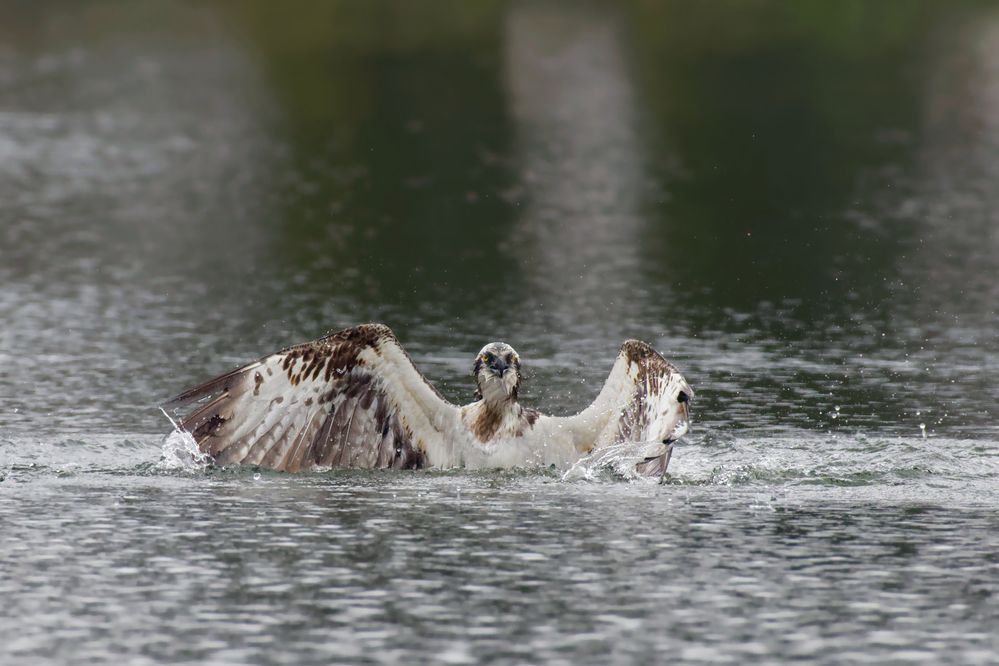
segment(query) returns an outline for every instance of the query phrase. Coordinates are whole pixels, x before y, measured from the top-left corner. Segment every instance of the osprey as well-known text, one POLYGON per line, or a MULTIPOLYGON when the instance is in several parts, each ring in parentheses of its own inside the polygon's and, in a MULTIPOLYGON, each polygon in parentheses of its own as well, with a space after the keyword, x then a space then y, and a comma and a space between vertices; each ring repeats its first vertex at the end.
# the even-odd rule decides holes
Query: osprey
POLYGON ((388 326, 367 324, 331 333, 312 342, 296 345, 210 380, 167 401, 166 406, 189 408, 178 424, 217 465, 247 464, 289 472, 336 467, 377 468, 499 468, 554 465, 562 469, 591 453, 628 441, 662 443, 636 463, 638 474, 662 476, 668 464, 673 444, 688 428, 688 405, 693 392, 678 371, 648 344, 634 340, 624 342, 604 386, 593 403, 577 415, 565 417, 545 416, 517 401, 521 380, 520 358, 514 349, 501 341, 488 344, 476 355, 473 370, 477 385, 475 402, 459 407, 448 402, 421 374, 388 326))

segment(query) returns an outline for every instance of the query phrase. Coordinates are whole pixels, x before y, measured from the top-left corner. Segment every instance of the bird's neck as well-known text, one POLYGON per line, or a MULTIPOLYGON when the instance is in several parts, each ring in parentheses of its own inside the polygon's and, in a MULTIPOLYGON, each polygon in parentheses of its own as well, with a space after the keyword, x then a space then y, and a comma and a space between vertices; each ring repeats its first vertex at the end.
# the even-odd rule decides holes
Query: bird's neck
POLYGON ((517 401, 516 397, 509 395, 499 399, 486 395, 483 399, 469 406, 468 417, 468 425, 475 436, 482 442, 486 442, 498 437, 514 434, 522 429, 521 424, 523 417, 524 409, 517 401))
POLYGON ((482 402, 491 410, 503 412, 508 410, 517 403, 519 383, 511 388, 499 379, 487 379, 478 381, 478 392, 482 402))
POLYGON ((493 415, 497 418, 519 415, 522 409, 517 399, 516 394, 508 394, 501 390, 487 391, 482 391, 482 399, 480 402, 480 412, 493 415))

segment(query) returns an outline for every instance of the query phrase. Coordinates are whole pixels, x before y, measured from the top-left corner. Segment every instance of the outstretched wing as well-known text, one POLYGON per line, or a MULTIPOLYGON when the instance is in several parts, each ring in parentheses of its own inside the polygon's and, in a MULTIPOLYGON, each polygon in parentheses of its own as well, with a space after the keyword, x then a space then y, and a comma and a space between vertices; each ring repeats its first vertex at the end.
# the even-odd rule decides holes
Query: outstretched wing
POLYGON ((312 342, 293 346, 206 382, 169 400, 166 406, 186 408, 179 425, 193 436, 200 449, 221 465, 244 463, 282 471, 297 471, 320 467, 417 468, 428 465, 428 448, 458 416, 457 408, 449 403, 421 375, 388 326, 369 324, 334 332, 312 342))
MULTIPOLYGON (((586 410, 567 420, 570 427, 592 433, 595 449, 628 442, 662 442, 668 445, 683 435, 689 427, 689 404, 694 392, 677 369, 648 344, 637 340, 628 340, 622 346, 609 376, 596 400, 586 410)), ((672 449, 670 445, 663 454, 638 465, 639 473, 661 476, 665 472, 672 449)))

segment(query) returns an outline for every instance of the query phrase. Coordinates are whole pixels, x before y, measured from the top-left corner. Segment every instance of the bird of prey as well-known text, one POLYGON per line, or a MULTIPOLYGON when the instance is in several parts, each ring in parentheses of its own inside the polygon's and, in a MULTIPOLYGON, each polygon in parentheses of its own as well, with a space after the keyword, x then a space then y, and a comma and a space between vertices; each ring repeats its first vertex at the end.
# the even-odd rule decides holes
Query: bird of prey
POLYGON ((646 343, 631 339, 623 344, 602 390, 590 406, 572 417, 545 416, 517 401, 521 380, 521 359, 513 348, 499 341, 486 345, 475 358, 473 370, 477 386, 476 401, 460 407, 449 403, 419 372, 391 329, 381 324, 366 324, 331 333, 314 341, 292 346, 201 384, 169 400, 165 406, 187 409, 178 424, 217 465, 246 464, 288 472, 339 467, 372 468, 498 468, 544 466, 568 467, 582 457, 624 442, 661 442, 655 454, 636 462, 639 475, 664 475, 674 441, 687 431, 689 420, 688 408, 693 392, 678 370, 646 343))

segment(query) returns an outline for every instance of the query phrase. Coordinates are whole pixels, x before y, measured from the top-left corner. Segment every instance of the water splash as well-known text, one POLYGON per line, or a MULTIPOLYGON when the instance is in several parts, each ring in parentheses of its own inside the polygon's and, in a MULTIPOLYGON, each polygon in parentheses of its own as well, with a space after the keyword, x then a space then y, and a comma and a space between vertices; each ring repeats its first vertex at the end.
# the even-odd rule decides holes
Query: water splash
POLYGON ((174 426, 174 430, 168 434, 163 443, 160 460, 155 465, 156 469, 166 471, 203 471, 211 462, 210 457, 199 449, 198 445, 190 433, 181 429, 167 413, 161 409, 174 426))
POLYGON ((650 459, 668 454, 669 446, 657 441, 652 442, 626 442, 607 446, 593 452, 574 463, 562 476, 562 481, 587 480, 597 480, 609 472, 615 477, 629 480, 655 478, 641 474, 636 467, 650 459))

